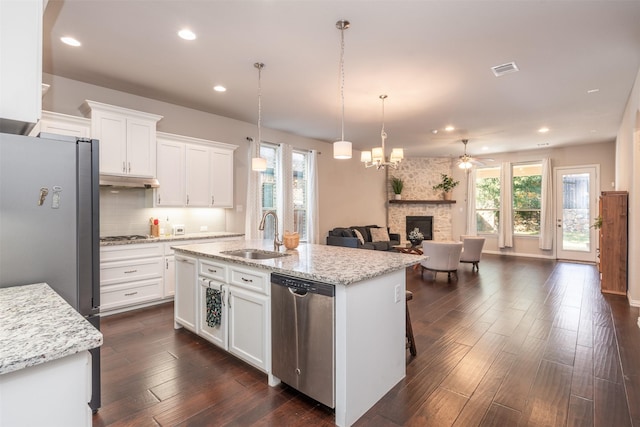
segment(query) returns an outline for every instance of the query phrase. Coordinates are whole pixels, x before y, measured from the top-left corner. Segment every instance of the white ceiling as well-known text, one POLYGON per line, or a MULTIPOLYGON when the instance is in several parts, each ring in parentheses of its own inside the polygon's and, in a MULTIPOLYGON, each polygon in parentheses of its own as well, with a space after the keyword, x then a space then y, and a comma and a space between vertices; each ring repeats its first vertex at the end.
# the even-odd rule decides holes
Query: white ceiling
POLYGON ((342 18, 351 21, 351 28, 345 31, 345 138, 361 151, 380 144, 381 94, 389 95, 385 103, 387 148, 404 147, 406 156, 457 156, 463 153, 462 138, 469 138, 468 152, 477 155, 539 148, 540 143, 552 147, 614 140, 640 61, 640 1, 477 1, 439 1, 209 0, 50 0, 45 12, 43 71, 49 73, 249 122, 257 123, 257 71, 252 64, 259 61, 266 63, 262 75, 263 126, 330 142, 340 138, 340 92, 339 77, 340 33, 335 23, 342 18), (495 78, 489 67, 515 61, 521 71, 495 78), (178 29, 190 27, 199 37, 190 43, 177 37, 178 29), (83 43, 75 49, 59 42, 60 36, 73 36, 83 43), (224 94, 211 90, 215 83, 228 87, 224 94), (542 125, 552 129, 545 135, 536 132, 542 125), (452 133, 443 130, 449 123, 457 128, 452 133))

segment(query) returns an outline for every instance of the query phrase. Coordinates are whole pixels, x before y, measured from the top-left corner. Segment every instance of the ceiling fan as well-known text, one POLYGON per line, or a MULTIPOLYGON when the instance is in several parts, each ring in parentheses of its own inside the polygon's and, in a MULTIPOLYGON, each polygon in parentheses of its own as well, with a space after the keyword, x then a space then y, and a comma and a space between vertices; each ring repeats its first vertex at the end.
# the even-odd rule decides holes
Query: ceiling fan
POLYGON ((493 159, 485 159, 475 158, 467 154, 466 151, 468 139, 462 139, 461 141, 464 145, 464 154, 461 156, 459 156, 458 167, 462 169, 470 169, 474 165, 483 166, 486 164, 482 161, 493 161, 493 159))

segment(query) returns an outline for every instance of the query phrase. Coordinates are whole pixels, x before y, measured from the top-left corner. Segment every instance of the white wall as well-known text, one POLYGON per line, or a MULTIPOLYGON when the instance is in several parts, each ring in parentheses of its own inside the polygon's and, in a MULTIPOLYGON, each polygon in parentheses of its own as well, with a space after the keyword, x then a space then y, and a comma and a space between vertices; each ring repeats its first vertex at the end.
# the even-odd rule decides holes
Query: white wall
MULTIPOLYGON (((247 137, 257 135, 256 124, 239 121, 184 107, 80 82, 44 73, 43 82, 52 85, 43 99, 43 110, 81 116, 80 107, 86 99, 165 116, 158 124, 159 131, 233 144, 239 147, 234 154, 234 209, 225 209, 224 227, 227 231, 244 232, 244 223, 248 167, 248 146, 247 137)), ((321 152, 318 163, 319 175, 320 223, 320 236, 323 243, 328 230, 334 227, 361 224, 385 224, 385 181, 383 172, 365 169, 359 161, 359 152, 354 151, 353 160, 333 160, 332 155, 332 144, 270 129, 263 128, 263 140, 277 143, 286 143, 300 149, 315 149, 321 152)), ((124 209, 129 205, 140 206, 132 209, 145 209, 145 213, 137 212, 120 213, 122 219, 132 217, 138 225, 147 215, 162 217, 163 211, 146 211, 152 206, 141 201, 135 202, 128 201, 119 206, 124 209)), ((218 227, 221 223, 216 219, 211 221, 212 227, 218 227)), ((194 226, 203 221, 200 217, 193 220, 194 226)), ((189 213, 179 213, 184 217, 188 222, 189 213)), ((109 212, 109 221, 115 217, 109 212)))
MULTIPOLYGON (((493 162, 486 165, 498 165, 505 160, 513 163, 540 160, 544 157, 549 157, 552 162, 552 167, 600 164, 600 191, 613 190, 611 184, 615 179, 615 146, 614 141, 591 144, 520 152, 492 154, 493 162)), ((514 244, 512 248, 498 248, 497 236, 488 236, 483 250, 498 253, 514 255, 540 257, 548 257, 555 258, 555 251, 544 251, 539 249, 537 237, 514 236, 514 244)), ((454 238, 466 232, 466 214, 467 206, 465 193, 466 189, 466 183, 465 172, 454 166, 452 170, 455 178, 461 181, 461 185, 454 190, 454 197, 457 201, 455 212, 452 219, 453 223, 453 234, 454 238)))
POLYGON ((628 224, 629 228, 628 237, 629 246, 628 259, 628 290, 627 294, 631 305, 640 307, 640 266, 635 262, 640 254, 640 114, 640 71, 639 71, 624 113, 620 127, 618 131, 616 143, 616 190, 629 191, 629 211, 628 224))

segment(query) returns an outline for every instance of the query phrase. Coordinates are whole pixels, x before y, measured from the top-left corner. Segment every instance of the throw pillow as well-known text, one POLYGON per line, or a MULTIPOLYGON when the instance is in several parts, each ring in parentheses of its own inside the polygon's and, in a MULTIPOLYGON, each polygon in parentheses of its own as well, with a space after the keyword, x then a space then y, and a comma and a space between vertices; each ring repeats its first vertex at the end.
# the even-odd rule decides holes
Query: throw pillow
POLYGON ((360 244, 364 244, 364 238, 359 230, 353 229, 353 231, 358 239, 360 243, 360 244))
POLYGON ((390 238, 388 233, 386 229, 384 228, 371 228, 370 231, 372 238, 372 242, 386 242, 390 241, 390 238))

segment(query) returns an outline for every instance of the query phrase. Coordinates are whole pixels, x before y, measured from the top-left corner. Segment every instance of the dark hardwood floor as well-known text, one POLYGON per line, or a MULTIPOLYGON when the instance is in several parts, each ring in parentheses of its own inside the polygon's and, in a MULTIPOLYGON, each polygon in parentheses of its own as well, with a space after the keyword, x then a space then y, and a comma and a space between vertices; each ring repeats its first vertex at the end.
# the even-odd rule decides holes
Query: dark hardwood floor
MULTIPOLYGON (((407 352, 407 376, 355 424, 359 426, 640 426, 640 330, 637 325, 638 309, 630 307, 624 297, 601 294, 595 266, 531 259, 485 255, 480 265, 480 273, 471 273, 471 266, 461 265, 458 281, 447 282, 446 274, 439 274, 436 281, 428 271, 421 280, 419 270, 407 269, 407 288, 414 293, 409 305, 418 353, 414 358, 407 352)), ((173 304, 163 305, 104 318, 101 325, 105 340, 102 350, 103 406, 95 416, 93 426, 331 426, 334 420, 333 412, 284 385, 273 388, 266 385, 266 376, 186 330, 173 330, 173 304)))

